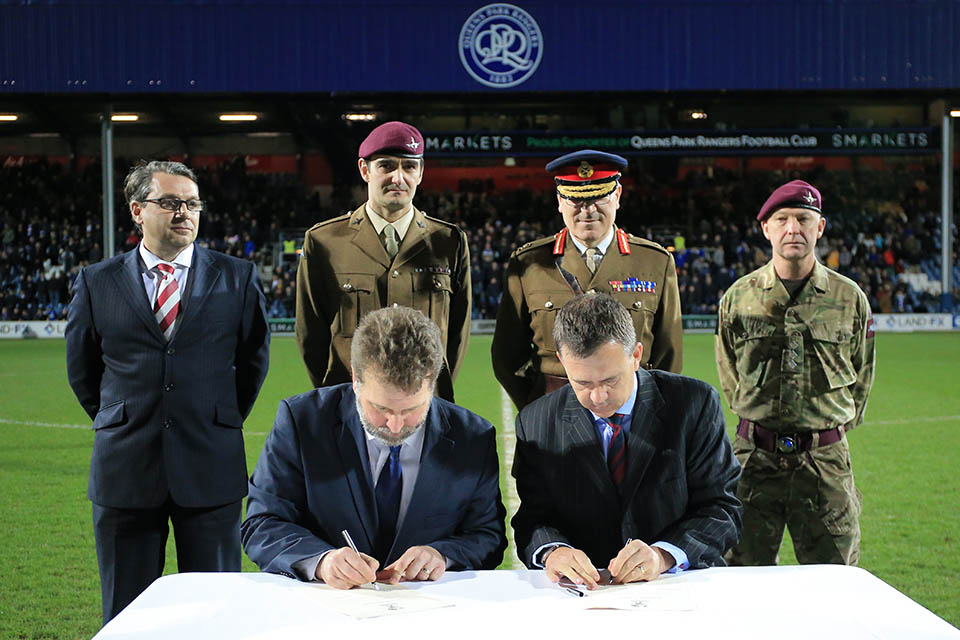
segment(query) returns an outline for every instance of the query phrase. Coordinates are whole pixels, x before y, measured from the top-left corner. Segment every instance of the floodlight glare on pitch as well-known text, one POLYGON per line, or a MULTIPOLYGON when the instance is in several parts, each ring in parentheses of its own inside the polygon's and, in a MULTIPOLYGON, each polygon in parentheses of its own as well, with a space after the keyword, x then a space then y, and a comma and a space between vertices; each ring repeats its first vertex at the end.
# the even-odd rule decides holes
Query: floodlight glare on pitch
POLYGON ((950 116, 956 118, 960 117, 960 109, 952 109, 948 112, 950 116))
POLYGON ((376 114, 372 113, 343 113, 343 119, 349 121, 372 121, 376 119, 376 114))
POLYGON ((231 114, 219 114, 219 120, 223 122, 250 122, 258 120, 258 114, 236 113, 231 114))
POLYGON ((139 114, 111 114, 111 121, 118 122, 136 122, 139 118, 139 114))
POLYGON ((13 122, 18 120, 18 115, 14 114, 0 114, 0 122, 13 122))

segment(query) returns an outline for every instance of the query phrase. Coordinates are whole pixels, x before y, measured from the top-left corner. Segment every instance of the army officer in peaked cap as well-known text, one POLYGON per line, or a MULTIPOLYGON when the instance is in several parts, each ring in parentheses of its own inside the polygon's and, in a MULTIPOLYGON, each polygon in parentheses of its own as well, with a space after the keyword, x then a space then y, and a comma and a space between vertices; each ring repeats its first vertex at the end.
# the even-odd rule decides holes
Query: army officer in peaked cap
POLYGON ((525 244, 514 252, 507 267, 506 286, 498 313, 492 349, 493 368, 497 378, 519 409, 546 393, 566 384, 565 371, 560 363, 552 333, 555 314, 570 298, 588 291, 608 292, 630 311, 637 338, 643 344, 642 367, 681 372, 682 326, 676 270, 672 255, 657 243, 631 235, 614 224, 622 192, 620 177, 628 162, 619 155, 585 149, 558 158, 546 165, 546 170, 555 174, 558 206, 565 228, 557 234, 525 244))
POLYGON ((457 226, 427 216, 413 205, 413 198, 424 174, 424 139, 420 132, 409 124, 393 121, 377 126, 359 146, 358 170, 368 189, 368 200, 351 213, 315 225, 306 232, 297 278, 296 337, 312 383, 318 387, 351 382, 350 352, 352 336, 362 316, 374 310, 397 305, 418 309, 440 327, 445 348, 444 363, 436 384, 436 395, 453 402, 453 383, 466 352, 470 328, 471 304, 468 245, 465 234, 457 226))

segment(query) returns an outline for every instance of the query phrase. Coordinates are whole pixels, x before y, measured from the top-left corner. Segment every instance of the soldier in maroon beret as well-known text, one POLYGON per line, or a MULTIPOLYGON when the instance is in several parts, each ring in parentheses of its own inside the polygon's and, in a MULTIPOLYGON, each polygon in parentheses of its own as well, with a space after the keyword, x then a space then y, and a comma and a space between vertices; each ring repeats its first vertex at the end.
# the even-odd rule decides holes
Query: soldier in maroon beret
POLYGON ((453 402, 453 382, 467 350, 471 314, 470 263, 466 235, 456 226, 428 216, 413 206, 413 198, 424 174, 424 138, 414 126, 394 120, 376 127, 359 146, 358 170, 369 192, 367 201, 351 213, 315 225, 306 232, 297 281, 296 335, 311 381, 317 388, 351 381, 350 352, 352 335, 363 315, 379 308, 400 305, 420 310, 440 327, 445 345, 445 364, 438 378, 436 394, 453 402))
POLYGON ((720 383, 731 409, 740 417, 733 449, 743 466, 737 493, 744 505, 742 539, 726 558, 733 565, 776 565, 784 528, 789 528, 798 562, 856 564, 859 557, 861 496, 854 483, 846 432, 861 424, 874 375, 874 342, 873 321, 865 294, 856 283, 817 262, 815 248, 826 227, 820 191, 799 179, 776 188, 756 216, 772 248, 772 261, 735 282, 720 301, 716 353, 720 383))

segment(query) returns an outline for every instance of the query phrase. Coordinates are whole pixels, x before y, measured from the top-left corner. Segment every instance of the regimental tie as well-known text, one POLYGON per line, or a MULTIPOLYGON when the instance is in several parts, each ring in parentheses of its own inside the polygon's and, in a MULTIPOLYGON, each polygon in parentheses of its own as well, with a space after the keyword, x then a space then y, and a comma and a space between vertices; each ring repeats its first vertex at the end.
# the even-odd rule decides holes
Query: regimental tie
POLYGON ((396 228, 391 224, 388 224, 382 229, 381 236, 385 249, 392 261, 397 254, 399 249, 399 243, 396 228))
POLYGON ((603 258, 603 254, 597 247, 591 247, 586 250, 585 255, 585 261, 587 266, 591 273, 595 273, 599 265, 603 258))
POLYGON ((400 450, 402 445, 390 446, 389 458, 380 473, 375 489, 375 493, 379 522, 379 526, 375 542, 375 554, 381 563, 385 562, 393 543, 396 533, 396 528, 399 512, 402 489, 402 471, 399 458, 400 450))
POLYGON ((161 277, 158 286, 158 291, 154 308, 154 313, 163 334, 167 342, 171 339, 179 312, 181 299, 178 284, 174 274, 174 266, 167 263, 161 263, 155 266, 161 277))
POLYGON ((625 435, 621 426, 627 417, 626 414, 618 413, 603 421, 612 429, 612 435, 610 439, 607 451, 607 465, 614 483, 619 490, 625 477, 626 458, 625 435))

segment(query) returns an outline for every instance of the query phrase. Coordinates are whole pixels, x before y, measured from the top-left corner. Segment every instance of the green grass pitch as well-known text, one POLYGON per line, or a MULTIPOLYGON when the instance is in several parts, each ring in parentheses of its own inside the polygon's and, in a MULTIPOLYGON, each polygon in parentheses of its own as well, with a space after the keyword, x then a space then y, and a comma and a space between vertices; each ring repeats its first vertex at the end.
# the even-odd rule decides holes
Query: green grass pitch
MULTIPOLYGON (((87 474, 93 434, 66 381, 63 340, 1 341, 0 346, 0 498, 4 537, 0 553, 0 638, 90 638, 100 626, 100 597, 89 502, 86 497, 87 474)), ((880 334, 877 338, 877 376, 864 425, 850 434, 856 481, 864 496, 861 566, 952 623, 960 626, 960 475, 956 467, 960 445, 960 365, 960 334, 880 334)), ((252 471, 280 399, 307 389, 309 383, 292 338, 278 337, 273 340, 271 368, 260 398, 245 427, 248 464, 252 471)), ((489 419, 501 430, 501 460, 513 457, 503 414, 512 415, 492 375, 489 359, 490 336, 474 336, 456 387, 458 402, 489 419)), ((684 373, 717 385, 711 335, 685 335, 684 373)), ((505 497, 511 494, 508 464, 501 469, 505 497)), ((795 563, 789 542, 785 542, 781 562, 795 563)), ((176 569, 171 537, 167 558, 168 573, 176 569)), ((503 566, 520 568, 511 549, 503 566)), ((256 568, 244 558, 244 571, 256 568)))

